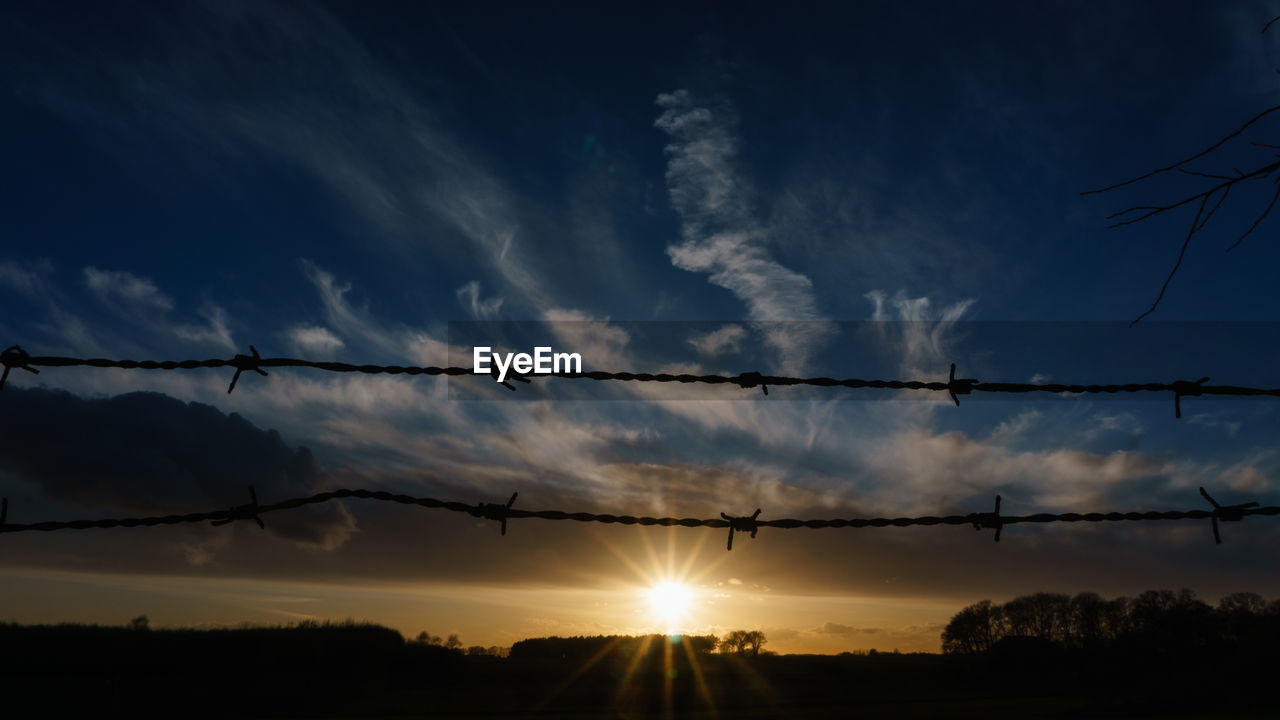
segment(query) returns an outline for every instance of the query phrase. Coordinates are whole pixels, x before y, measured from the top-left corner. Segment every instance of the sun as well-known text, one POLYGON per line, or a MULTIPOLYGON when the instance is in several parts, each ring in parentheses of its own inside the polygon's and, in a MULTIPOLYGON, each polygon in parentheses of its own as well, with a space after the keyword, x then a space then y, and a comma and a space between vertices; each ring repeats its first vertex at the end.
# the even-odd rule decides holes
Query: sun
POLYGON ((670 628, 679 624, 687 615, 693 602, 693 591, 687 586, 678 582, 665 581, 653 586, 647 593, 650 609, 655 618, 670 628))

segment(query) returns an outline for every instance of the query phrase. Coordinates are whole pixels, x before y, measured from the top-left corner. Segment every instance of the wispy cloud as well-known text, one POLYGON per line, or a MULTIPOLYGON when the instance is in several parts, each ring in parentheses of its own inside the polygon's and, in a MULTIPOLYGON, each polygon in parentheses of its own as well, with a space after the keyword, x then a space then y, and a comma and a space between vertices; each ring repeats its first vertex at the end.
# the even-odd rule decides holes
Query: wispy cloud
POLYGON ((148 279, 137 276, 125 271, 103 270, 87 265, 83 270, 86 286, 104 300, 111 302, 123 302, 144 308, 152 308, 167 312, 173 308, 173 302, 171 298, 160 291, 154 283, 148 279))
POLYGON ((44 278, 52 272, 52 265, 47 261, 28 263, 12 261, 0 262, 0 286, 27 295, 33 295, 40 291, 44 284, 44 278))
POLYGON ((376 348, 383 354, 399 358, 406 357, 407 348, 400 333, 386 330, 371 316, 367 308, 354 306, 347 298, 352 289, 351 283, 338 281, 334 274, 305 259, 302 264, 306 276, 318 293, 327 320, 339 335, 366 347, 376 348))
POLYGON ((692 338, 687 341, 693 345, 700 355, 706 357, 715 357, 727 353, 731 354, 739 352, 742 341, 748 336, 746 331, 741 325, 729 324, 709 333, 692 338))
POLYGON ((696 100, 686 89, 659 95, 656 103, 664 110, 654 124, 673 140, 667 145, 668 165, 666 180, 671 203, 681 219, 684 242, 666 249, 674 265, 684 270, 709 273, 711 283, 726 288, 747 305, 749 319, 760 322, 765 342, 779 353, 779 366, 786 372, 800 372, 814 349, 835 330, 833 324, 822 322, 783 323, 787 321, 821 321, 811 281, 773 259, 767 249, 767 229, 752 214, 749 205, 750 186, 735 167, 737 151, 730 112, 723 106, 715 109, 696 100))
POLYGON ((480 320, 490 320, 497 316, 503 304, 503 297, 482 298, 480 285, 479 281, 470 281, 456 290, 456 294, 459 304, 474 318, 480 320))
POLYGON ((345 346, 344 342, 326 327, 309 325, 299 325, 287 330, 286 334, 290 342, 297 351, 308 353, 331 353, 345 346))
POLYGON ((1041 419, 1043 413, 1034 409, 1022 411, 1008 419, 1000 422, 990 434, 988 439, 993 442, 1002 443, 1014 442, 1024 437, 1041 419))
POLYGON ((551 305, 531 242, 531 205, 498 178, 483 151, 448 129, 439 108, 399 80, 395 71, 335 16, 321 7, 229 2, 185 7, 183 11, 152 17, 139 30, 138 52, 123 58, 96 46, 59 47, 22 68, 33 77, 31 96, 62 117, 89 129, 89 135, 109 150, 141 132, 177 135, 182 141, 228 159, 259 159, 264 152, 310 175, 374 229, 380 242, 360 249, 388 251, 398 260, 469 243, 515 295, 539 308, 551 305), (92 82, 117 86, 125 111, 86 88, 92 82), (80 68, 93 65, 92 81, 80 68), (229 43, 244 51, 227 55, 229 43))
POLYGON ((940 311, 934 312, 931 300, 926 296, 911 298, 900 288, 891 299, 882 290, 871 290, 864 295, 873 305, 871 317, 885 342, 899 354, 903 372, 915 376, 936 375, 946 360, 947 340, 958 322, 975 302, 975 299, 964 299, 943 307, 940 311))
POLYGON ((592 364, 594 368, 626 367, 631 365, 630 336, 624 328, 609 323, 609 318, 598 318, 577 309, 554 308, 544 312, 543 320, 549 323, 561 343, 582 353, 592 364))
POLYGON ((191 342, 201 344, 207 344, 234 350, 236 346, 228 327, 225 313, 222 308, 211 304, 205 304, 198 312, 208 322, 207 326, 190 325, 184 324, 175 326, 173 331, 178 337, 191 342))
POLYGON ((176 337, 194 344, 229 349, 235 348, 225 311, 221 307, 206 301, 197 312, 208 324, 173 323, 168 316, 174 308, 174 300, 149 279, 121 270, 103 270, 87 265, 83 271, 86 286, 107 306, 132 323, 148 327, 163 337, 176 337))

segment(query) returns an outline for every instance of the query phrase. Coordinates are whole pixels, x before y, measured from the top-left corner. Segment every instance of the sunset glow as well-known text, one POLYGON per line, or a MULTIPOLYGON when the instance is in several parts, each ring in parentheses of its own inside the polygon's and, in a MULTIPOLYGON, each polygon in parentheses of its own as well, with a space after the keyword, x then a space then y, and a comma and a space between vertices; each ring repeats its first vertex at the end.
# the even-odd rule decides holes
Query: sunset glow
POLYGON ((1236 513, 1249 503, 1279 507, 1280 351, 1279 196, 1266 184, 1280 146, 1280 107, 1267 110, 1280 66, 1280 27, 1258 2, 1152 3, 941 3, 681 4, 385 3, 225 1, 186 3, 8 3, 0 21, 0 149, 6 182, 0 262, 0 609, 0 623, 125 626, 144 616, 152 630, 363 621, 486 659, 534 638, 634 638, 580 656, 548 642, 547 655, 618 679, 629 666, 641 688, 668 652, 684 683, 702 652, 713 692, 737 693, 720 672, 747 651, 729 636, 768 635, 752 652, 811 655, 941 653, 947 622, 968 605, 1041 593, 1135 598, 1147 590, 1188 588, 1207 602, 1251 590, 1280 612, 1279 517, 1236 513))

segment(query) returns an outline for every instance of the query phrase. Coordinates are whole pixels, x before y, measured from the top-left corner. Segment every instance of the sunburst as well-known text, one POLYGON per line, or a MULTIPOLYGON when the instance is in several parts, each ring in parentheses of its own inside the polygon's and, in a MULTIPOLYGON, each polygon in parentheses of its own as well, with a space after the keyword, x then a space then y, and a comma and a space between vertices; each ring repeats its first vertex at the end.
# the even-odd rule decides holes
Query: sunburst
MULTIPOLYGON (((633 596, 648 608, 636 608, 637 613, 645 613, 649 632, 665 633, 668 637, 660 639, 651 635, 644 636, 637 652, 620 677, 615 703, 619 702, 655 641, 663 642, 664 700, 667 712, 671 712, 675 679, 675 653, 680 652, 686 655, 698 693, 711 717, 718 717, 701 665, 689 642, 683 642, 681 637, 706 624, 704 606, 707 601, 702 588, 706 578, 717 570, 726 560, 723 552, 706 557, 704 553, 713 535, 704 533, 693 547, 677 552, 674 533, 666 535, 666 552, 660 552, 651 541, 652 534, 640 535, 641 553, 633 546, 624 548, 601 534, 600 546, 613 554, 621 567, 629 569, 637 581, 633 596)), ((561 683, 551 690, 539 706, 544 707, 610 653, 616 646, 610 645, 585 662, 561 683)))
POLYGON ((678 632, 689 614, 695 595, 694 591, 685 584, 674 581, 663 581, 653 586, 645 593, 652 616, 668 633, 678 632))

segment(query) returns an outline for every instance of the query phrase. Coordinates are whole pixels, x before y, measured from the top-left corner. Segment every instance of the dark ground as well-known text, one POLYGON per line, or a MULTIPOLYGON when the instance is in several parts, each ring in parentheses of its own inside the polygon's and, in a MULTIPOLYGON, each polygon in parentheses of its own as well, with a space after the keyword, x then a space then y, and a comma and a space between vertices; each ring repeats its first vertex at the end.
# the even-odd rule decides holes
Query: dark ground
POLYGON ((788 655, 736 656, 685 652, 690 643, 655 637, 641 654, 639 640, 580 639, 514 649, 511 657, 469 656, 442 647, 405 642, 395 630, 361 625, 210 631, 131 630, 126 628, 0 625, 0 700, 8 717, 73 717, 97 715, 129 717, 403 717, 496 718, 529 717, 610 718, 861 718, 1126 717, 1277 717, 1269 690, 1277 666, 1273 656, 1204 647, 1192 652, 1157 652, 1144 647, 1091 653, 1064 650, 1046 643, 1007 644, 986 655, 891 654, 822 656, 788 655))

